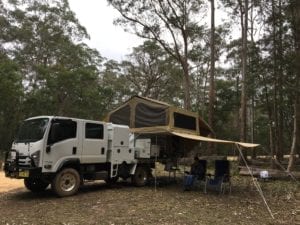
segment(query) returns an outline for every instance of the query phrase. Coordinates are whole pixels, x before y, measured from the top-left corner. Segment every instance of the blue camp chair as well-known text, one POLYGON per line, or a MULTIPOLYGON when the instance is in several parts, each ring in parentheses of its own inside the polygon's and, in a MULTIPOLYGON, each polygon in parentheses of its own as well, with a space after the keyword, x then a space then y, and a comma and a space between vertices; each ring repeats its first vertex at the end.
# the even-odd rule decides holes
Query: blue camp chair
POLYGON ((204 188, 204 192, 207 193, 207 189, 213 189, 219 192, 220 193, 225 193, 226 187, 228 187, 229 191, 229 193, 231 193, 231 189, 230 172, 230 162, 227 160, 216 160, 215 163, 215 172, 214 176, 208 175, 206 178, 205 186, 204 188))

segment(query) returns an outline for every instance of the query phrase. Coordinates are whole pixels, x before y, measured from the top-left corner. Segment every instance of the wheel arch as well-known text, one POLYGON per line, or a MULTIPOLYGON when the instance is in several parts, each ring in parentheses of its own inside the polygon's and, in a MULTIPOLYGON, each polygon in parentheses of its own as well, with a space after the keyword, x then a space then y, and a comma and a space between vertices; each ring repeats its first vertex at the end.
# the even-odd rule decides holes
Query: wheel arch
POLYGON ((70 159, 65 159, 61 162, 57 168, 56 172, 58 172, 65 168, 72 168, 78 171, 79 175, 80 173, 80 160, 77 158, 72 158, 70 159))

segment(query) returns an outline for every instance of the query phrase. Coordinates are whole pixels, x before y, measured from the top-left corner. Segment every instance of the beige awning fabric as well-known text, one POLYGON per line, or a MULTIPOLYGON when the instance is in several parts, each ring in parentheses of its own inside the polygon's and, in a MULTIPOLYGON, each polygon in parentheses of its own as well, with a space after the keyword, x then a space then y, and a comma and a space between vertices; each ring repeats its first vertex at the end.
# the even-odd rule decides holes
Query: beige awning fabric
POLYGON ((221 143, 228 144, 237 144, 243 147, 250 148, 251 148, 259 146, 259 144, 250 143, 246 143, 233 141, 210 138, 196 135, 195 135, 183 133, 175 132, 170 132, 174 135, 185 138, 195 140, 209 142, 221 143))

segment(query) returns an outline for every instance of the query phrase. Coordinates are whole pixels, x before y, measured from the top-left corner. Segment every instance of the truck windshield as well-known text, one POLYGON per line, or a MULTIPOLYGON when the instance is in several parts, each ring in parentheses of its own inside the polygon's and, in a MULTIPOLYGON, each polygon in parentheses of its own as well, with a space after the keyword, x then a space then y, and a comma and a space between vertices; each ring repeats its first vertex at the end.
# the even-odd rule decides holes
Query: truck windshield
POLYGON ((15 140, 16 143, 25 142, 35 142, 42 139, 44 135, 46 128, 48 124, 49 120, 48 118, 38 118, 40 119, 36 119, 28 120, 24 121, 20 127, 20 128, 16 137, 15 140))

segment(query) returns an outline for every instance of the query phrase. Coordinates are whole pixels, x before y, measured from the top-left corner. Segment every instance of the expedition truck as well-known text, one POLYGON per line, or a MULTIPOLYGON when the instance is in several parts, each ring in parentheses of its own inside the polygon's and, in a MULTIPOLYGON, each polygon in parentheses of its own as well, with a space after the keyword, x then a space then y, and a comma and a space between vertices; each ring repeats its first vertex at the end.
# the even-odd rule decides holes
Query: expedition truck
POLYGON ((44 191, 51 183, 51 187, 56 194, 61 197, 73 195, 77 192, 79 187, 86 180, 104 180, 109 183, 116 182, 118 178, 126 179, 131 178, 131 181, 137 186, 144 186, 151 175, 151 170, 155 165, 155 157, 158 153, 160 149, 151 147, 151 139, 135 139, 133 134, 130 133, 128 126, 89 120, 52 116, 40 116, 27 119, 22 123, 12 146, 11 150, 6 153, 5 158, 4 169, 6 177, 20 179, 24 179, 24 184, 26 188, 33 192, 44 191))

